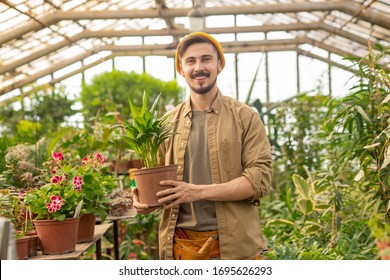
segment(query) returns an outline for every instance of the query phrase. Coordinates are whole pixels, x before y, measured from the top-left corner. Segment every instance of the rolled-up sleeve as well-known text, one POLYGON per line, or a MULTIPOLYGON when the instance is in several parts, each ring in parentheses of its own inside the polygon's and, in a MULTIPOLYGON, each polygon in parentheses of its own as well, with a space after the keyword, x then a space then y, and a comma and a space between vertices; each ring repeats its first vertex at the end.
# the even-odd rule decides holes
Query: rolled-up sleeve
POLYGON ((265 127, 257 113, 252 113, 248 122, 244 122, 245 126, 244 131, 242 147, 243 150, 242 155, 243 171, 242 175, 246 177, 252 184, 256 193, 252 200, 256 200, 267 195, 271 182, 272 172, 271 149, 270 143, 266 133, 265 127))

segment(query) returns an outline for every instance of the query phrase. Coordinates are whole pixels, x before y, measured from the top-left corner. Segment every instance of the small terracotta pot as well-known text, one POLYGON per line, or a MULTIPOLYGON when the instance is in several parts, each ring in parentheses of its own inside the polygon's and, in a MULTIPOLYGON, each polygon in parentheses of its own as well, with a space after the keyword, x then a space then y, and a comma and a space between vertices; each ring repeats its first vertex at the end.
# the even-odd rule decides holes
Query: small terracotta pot
POLYGON ((29 246, 30 236, 24 236, 26 237, 22 237, 16 240, 16 253, 18 260, 24 260, 28 258, 29 254, 29 246))
POLYGON ((177 180, 177 165, 169 165, 167 166, 162 166, 151 168, 138 169, 132 171, 138 192, 138 196, 141 203, 148 204, 150 207, 159 206, 158 199, 159 199, 156 195, 156 193, 162 190, 173 187, 171 186, 164 186, 160 185, 160 181, 165 180, 177 180))
POLYGON ((29 251, 28 256, 30 257, 35 256, 37 255, 38 247, 38 236, 35 230, 33 231, 27 232, 26 235, 30 237, 29 244, 29 251))
POLYGON ((94 236, 96 218, 97 217, 93 214, 85 214, 80 216, 78 231, 77 239, 77 243, 88 242, 93 240, 94 236))

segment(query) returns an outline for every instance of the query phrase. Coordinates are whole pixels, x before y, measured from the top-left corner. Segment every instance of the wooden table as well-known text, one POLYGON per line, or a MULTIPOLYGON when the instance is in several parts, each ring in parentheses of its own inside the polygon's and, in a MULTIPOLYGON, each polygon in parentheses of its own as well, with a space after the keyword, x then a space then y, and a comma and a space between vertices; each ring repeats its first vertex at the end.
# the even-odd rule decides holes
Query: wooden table
POLYGON ((112 225, 112 223, 106 223, 100 224, 95 226, 95 231, 93 240, 89 242, 80 243, 76 244, 76 250, 73 252, 64 254, 54 255, 42 255, 42 251, 38 251, 37 256, 31 257, 27 260, 73 260, 77 259, 87 250, 94 244, 96 244, 96 258, 101 260, 101 239, 102 237, 112 225))

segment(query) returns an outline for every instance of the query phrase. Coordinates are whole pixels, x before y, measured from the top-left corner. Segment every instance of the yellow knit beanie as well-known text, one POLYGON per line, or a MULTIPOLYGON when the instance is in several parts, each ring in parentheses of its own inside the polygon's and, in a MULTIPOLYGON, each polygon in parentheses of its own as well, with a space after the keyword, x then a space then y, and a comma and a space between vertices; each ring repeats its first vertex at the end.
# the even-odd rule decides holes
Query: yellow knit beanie
POLYGON ((225 64, 225 59, 222 47, 221 45, 215 38, 208 34, 203 32, 193 32, 183 38, 178 45, 176 49, 175 60, 176 69, 179 73, 180 66, 179 68, 179 57, 178 50, 179 48, 184 42, 193 37, 203 37, 209 40, 216 48, 219 54, 219 55, 221 62, 221 68, 219 72, 224 68, 225 64))

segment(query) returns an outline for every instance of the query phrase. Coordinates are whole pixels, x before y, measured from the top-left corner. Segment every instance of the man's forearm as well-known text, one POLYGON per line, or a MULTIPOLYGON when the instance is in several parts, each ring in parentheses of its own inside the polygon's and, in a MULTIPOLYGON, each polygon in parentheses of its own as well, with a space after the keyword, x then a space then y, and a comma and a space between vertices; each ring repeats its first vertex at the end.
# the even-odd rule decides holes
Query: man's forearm
POLYGON ((228 182, 219 184, 205 185, 200 185, 200 189, 199 196, 200 200, 223 201, 235 201, 247 199, 252 198, 256 193, 250 181, 246 177, 242 176, 228 182))

